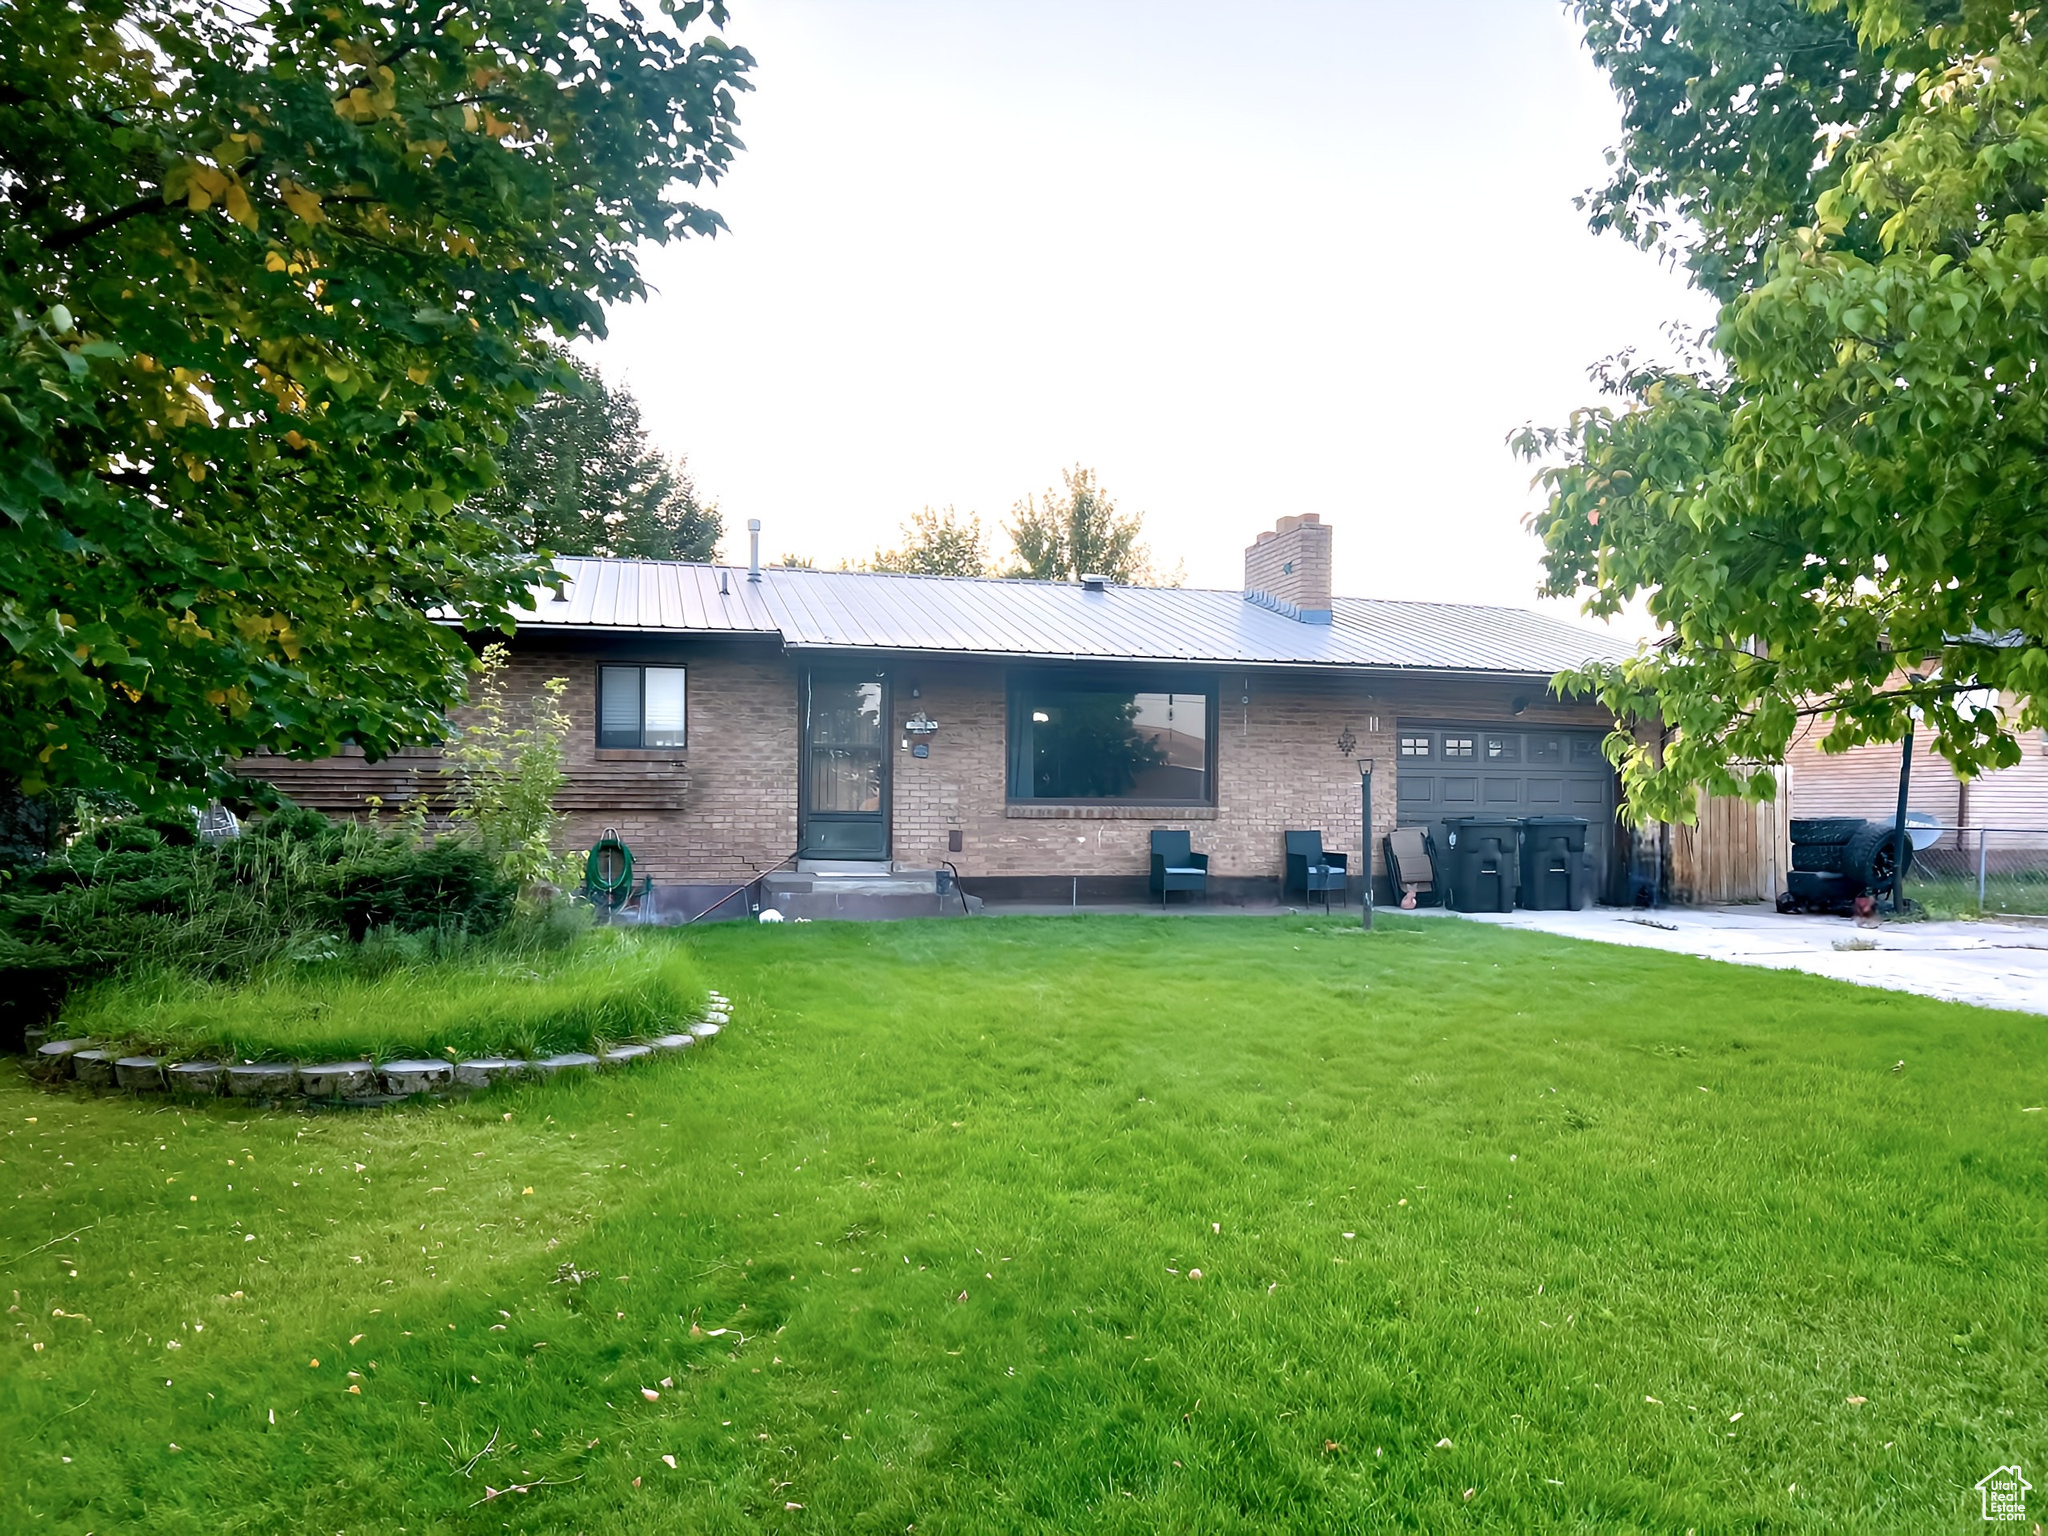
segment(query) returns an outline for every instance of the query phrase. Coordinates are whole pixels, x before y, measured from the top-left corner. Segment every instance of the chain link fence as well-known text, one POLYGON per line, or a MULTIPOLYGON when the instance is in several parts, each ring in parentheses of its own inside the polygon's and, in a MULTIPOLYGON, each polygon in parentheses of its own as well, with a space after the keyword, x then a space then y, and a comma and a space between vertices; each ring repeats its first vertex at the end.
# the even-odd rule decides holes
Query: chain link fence
POLYGON ((1914 853, 1907 877, 1905 894, 1936 918, 2014 915, 2048 916, 2048 828, 1986 827, 1941 827, 1939 841, 1914 853))

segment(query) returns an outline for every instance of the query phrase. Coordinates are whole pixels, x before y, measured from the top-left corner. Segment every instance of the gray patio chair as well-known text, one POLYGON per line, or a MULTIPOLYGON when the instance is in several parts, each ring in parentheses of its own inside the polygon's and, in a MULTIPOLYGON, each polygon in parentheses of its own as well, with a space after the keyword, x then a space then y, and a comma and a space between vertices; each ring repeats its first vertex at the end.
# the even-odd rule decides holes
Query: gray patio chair
POLYGON ((1165 907, 1169 893, 1179 891, 1206 897, 1209 855, 1192 852, 1190 834, 1185 830, 1154 830, 1150 836, 1150 888, 1165 907))
POLYGON ((1420 896, 1427 894, 1434 900, 1438 899, 1434 842, 1425 829, 1414 827, 1397 827, 1385 837, 1386 862, 1390 881, 1401 893, 1400 906, 1412 909, 1420 896))
POLYGON ((1321 893, 1327 908, 1330 893, 1335 891, 1340 899, 1348 899, 1348 854, 1324 851, 1320 830, 1289 830, 1284 833, 1285 867, 1282 896, 1284 900, 1288 892, 1299 888, 1305 901, 1315 894, 1321 893))

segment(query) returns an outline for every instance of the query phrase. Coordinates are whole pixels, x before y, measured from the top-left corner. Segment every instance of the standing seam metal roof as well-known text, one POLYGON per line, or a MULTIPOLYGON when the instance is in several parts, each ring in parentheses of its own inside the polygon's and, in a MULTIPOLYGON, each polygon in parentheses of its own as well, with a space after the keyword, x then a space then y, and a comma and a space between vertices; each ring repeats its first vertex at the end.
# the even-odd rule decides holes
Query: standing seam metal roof
POLYGON ((1489 606, 1336 598, 1330 625, 1305 624, 1227 591, 1112 586, 1098 593, 1070 583, 768 567, 752 582, 744 566, 564 557, 555 562, 565 581, 560 594, 537 588, 533 607, 517 616, 523 626, 623 632, 777 637, 792 650, 871 650, 986 657, 1268 666, 1386 668, 1536 675, 1627 656, 1634 650, 1600 631, 1523 610, 1489 606))

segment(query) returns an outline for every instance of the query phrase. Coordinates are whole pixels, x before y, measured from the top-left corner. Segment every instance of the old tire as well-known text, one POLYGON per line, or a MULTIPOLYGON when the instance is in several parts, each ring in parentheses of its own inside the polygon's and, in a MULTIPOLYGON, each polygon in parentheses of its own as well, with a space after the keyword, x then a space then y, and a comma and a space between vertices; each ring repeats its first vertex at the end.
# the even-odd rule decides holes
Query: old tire
MULTIPOLYGON (((1897 883, 1895 862, 1898 851, 1896 831, 1892 821, 1864 823, 1845 845, 1842 870, 1860 889, 1876 893, 1891 892, 1897 883)), ((1909 835, 1905 842, 1904 870, 1909 873, 1912 860, 1912 847, 1909 835)))
POLYGON ((1795 844, 1844 845, 1866 824, 1861 817, 1820 817, 1816 818, 1793 818, 1790 823, 1790 841, 1795 844))
POLYGON ((1797 871, 1843 873, 1846 844, 1814 843, 1796 843, 1792 844, 1792 868, 1797 871))

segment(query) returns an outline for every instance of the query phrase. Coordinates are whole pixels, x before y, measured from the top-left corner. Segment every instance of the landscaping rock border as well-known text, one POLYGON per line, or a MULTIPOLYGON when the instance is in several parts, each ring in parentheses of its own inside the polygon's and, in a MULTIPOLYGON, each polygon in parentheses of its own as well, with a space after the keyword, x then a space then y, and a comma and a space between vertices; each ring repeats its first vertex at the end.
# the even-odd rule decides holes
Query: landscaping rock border
POLYGON ((680 1031, 641 1041, 612 1045, 599 1054, 572 1052, 535 1060, 493 1056, 462 1060, 408 1059, 381 1063, 354 1061, 317 1063, 180 1061, 149 1055, 119 1056, 100 1041, 84 1038, 37 1042, 29 1057, 30 1073, 45 1082, 69 1080, 97 1091, 124 1091, 139 1094, 168 1092, 185 1099, 229 1098, 274 1103, 295 1099, 321 1105, 379 1105, 423 1097, 440 1098, 521 1078, 551 1078, 622 1066, 661 1054, 681 1052, 713 1040, 731 1018, 731 1000, 714 991, 704 1014, 680 1031))

